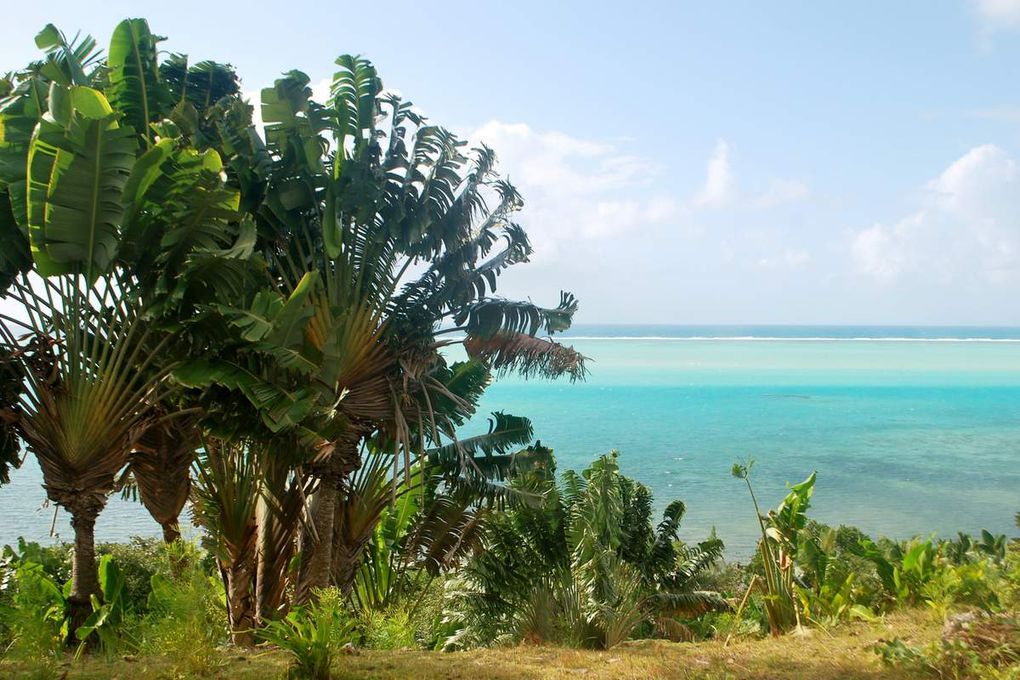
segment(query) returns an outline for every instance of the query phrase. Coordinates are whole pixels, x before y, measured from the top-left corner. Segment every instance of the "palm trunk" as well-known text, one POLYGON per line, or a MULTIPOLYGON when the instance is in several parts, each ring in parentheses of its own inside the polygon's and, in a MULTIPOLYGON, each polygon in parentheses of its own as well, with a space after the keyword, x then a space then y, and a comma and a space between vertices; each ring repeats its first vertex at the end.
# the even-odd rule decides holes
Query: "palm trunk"
POLYGON ((86 504, 85 508, 80 508, 72 514, 71 523, 75 538, 72 567, 72 589, 67 601, 69 609, 70 627, 67 642, 70 647, 78 642, 75 632, 85 621, 93 611, 91 599, 93 595, 101 600, 102 594, 99 582, 95 550, 95 522, 102 506, 94 507, 94 504, 86 504))
POLYGON ((320 486, 313 499, 311 508, 312 524, 314 528, 314 536, 307 532, 302 542, 305 558, 301 576, 300 601, 308 601, 315 589, 328 587, 333 549, 332 545, 334 530, 335 510, 339 494, 339 485, 340 475, 331 470, 320 477, 320 486))
POLYGON ((249 556, 225 569, 226 583, 232 642, 237 646, 250 647, 254 645, 255 611, 255 604, 253 596, 253 561, 249 556))
POLYGON ((341 525, 346 514, 343 500, 337 503, 331 574, 331 583, 342 591, 345 595, 350 593, 353 587, 364 549, 368 542, 373 537, 373 532, 368 532, 356 537, 350 536, 341 525))
POLYGON ((360 454, 361 431, 353 426, 333 443, 333 451, 323 465, 319 477, 319 488, 312 503, 311 512, 314 537, 305 532, 302 542, 304 557, 299 589, 299 601, 307 601, 315 589, 330 586, 334 550, 333 545, 337 507, 341 490, 346 484, 348 476, 360 466, 360 454))
POLYGON ((162 530, 165 543, 169 545, 181 539, 181 535, 178 521, 174 520, 175 521, 166 522, 162 523, 162 530))
MULTIPOLYGON (((260 627, 269 619, 269 612, 272 607, 271 598, 267 590, 267 585, 272 577, 268 569, 270 561, 268 557, 270 550, 268 537, 271 531, 270 525, 274 520, 266 509, 264 499, 260 499, 256 512, 256 546, 255 565, 257 589, 255 595, 255 617, 260 627)), ((280 575, 281 580, 284 575, 280 575)))

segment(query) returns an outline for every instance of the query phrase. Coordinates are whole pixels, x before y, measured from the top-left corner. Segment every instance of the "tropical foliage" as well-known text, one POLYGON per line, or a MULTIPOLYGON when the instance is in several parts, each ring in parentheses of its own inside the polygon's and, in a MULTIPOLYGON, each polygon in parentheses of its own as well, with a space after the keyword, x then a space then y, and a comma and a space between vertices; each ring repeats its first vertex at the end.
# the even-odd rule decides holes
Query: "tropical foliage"
POLYGON ((459 479, 458 488, 490 498, 499 456, 532 436, 527 419, 497 414, 493 432, 462 444, 455 436, 493 376, 511 371, 528 376, 584 378, 584 357, 547 337, 569 327, 578 302, 567 292, 550 308, 495 296, 497 277, 532 254, 527 235, 512 219, 524 202, 514 187, 498 175, 492 149, 471 148, 383 88, 371 62, 340 56, 328 102, 315 102, 305 75, 293 70, 260 94, 264 131, 257 128, 230 66, 163 52, 144 19, 129 19, 117 25, 104 55, 88 35, 70 39, 49 25, 35 39, 44 57, 4 79, 0 95, 0 226, 6 247, 0 259, 0 292, 5 303, 0 325, 0 482, 20 463, 22 445, 38 459, 49 499, 69 512, 76 533, 68 641, 104 605, 93 527, 110 494, 118 489, 144 503, 170 543, 179 538, 178 517, 190 499, 222 573, 235 643, 253 643, 254 629, 331 583, 350 592, 365 548, 400 480, 396 474, 357 491, 350 483, 365 449, 409 477, 415 469, 459 479), (450 364, 446 350, 463 344, 469 360, 450 364), (360 505, 366 493, 375 499, 366 513, 360 505))
POLYGON ((542 496, 541 505, 515 507, 490 519, 483 535, 484 550, 477 553, 448 584, 448 622, 455 631, 445 645, 449 648, 510 641, 559 642, 573 646, 609 648, 631 636, 642 624, 651 633, 683 639, 689 635, 682 618, 728 607, 721 595, 701 588, 698 577, 722 555, 723 542, 713 538, 691 547, 680 542, 677 533, 685 508, 679 500, 668 506, 658 527, 652 525, 652 499, 646 487, 620 474, 616 452, 601 457, 580 475, 569 471, 557 485, 551 450, 533 448, 510 480, 511 487, 542 496))
MULTIPOLYGON (((582 474, 566 473, 557 480, 551 450, 536 445, 507 456, 503 501, 470 505, 476 526, 468 548, 459 551, 466 524, 451 533, 431 518, 443 516, 450 504, 437 502, 437 512, 427 512, 432 499, 454 499, 457 480, 398 471, 397 498, 386 505, 366 547, 350 595, 333 587, 281 617, 258 625, 255 635, 270 650, 282 650, 291 657, 293 677, 323 677, 344 647, 363 646, 376 649, 445 648, 525 642, 603 648, 633 637, 664 637, 680 640, 716 637, 724 646, 734 638, 770 634, 772 620, 761 549, 747 566, 721 563, 721 543, 713 537, 695 546, 677 539, 682 504, 669 504, 658 527, 651 524, 652 499, 641 485, 620 474, 617 455, 601 456, 582 474), (431 561, 451 548, 456 557, 442 564, 431 561), (528 501, 509 502, 515 492, 528 501)), ((796 623, 829 631, 856 619, 871 620, 903 607, 911 617, 947 620, 945 640, 923 646, 895 637, 874 646, 884 663, 935 677, 1008 677, 1018 655, 1016 617, 1020 600, 1020 542, 997 536, 875 541, 852 527, 830 528, 807 519, 803 497, 809 487, 794 485, 782 503, 761 517, 767 528, 800 526, 796 552, 786 549, 796 623)), ((95 646, 109 656, 141 653, 170 657, 178 673, 210 673, 226 660, 216 649, 236 627, 227 626, 228 601, 214 556, 181 541, 168 545, 100 546, 104 600, 93 615, 95 646)), ((6 550, 0 569, 0 628, 10 660, 30 659, 41 672, 58 664, 69 624, 65 609, 68 548, 22 544, 6 550)))
POLYGON ((236 239, 238 193, 223 182, 221 157, 215 150, 197 145, 169 121, 175 112, 171 89, 161 80, 155 38, 143 20, 126 20, 116 28, 106 59, 100 59, 91 38, 68 39, 51 25, 36 37, 45 57, 14 76, 0 107, 0 219, 7 251, 0 276, 7 305, 0 329, 5 374, 18 382, 5 399, 4 421, 9 437, 17 436, 40 463, 48 498, 71 514, 76 537, 72 588, 68 598, 76 628, 91 614, 93 599, 102 596, 94 551, 94 524, 142 432, 157 420, 155 408, 166 396, 181 322, 174 320, 187 309, 187 300, 210 282, 187 271, 194 255, 213 261, 229 257, 214 246, 236 239), (154 258, 152 244, 168 246, 154 258))

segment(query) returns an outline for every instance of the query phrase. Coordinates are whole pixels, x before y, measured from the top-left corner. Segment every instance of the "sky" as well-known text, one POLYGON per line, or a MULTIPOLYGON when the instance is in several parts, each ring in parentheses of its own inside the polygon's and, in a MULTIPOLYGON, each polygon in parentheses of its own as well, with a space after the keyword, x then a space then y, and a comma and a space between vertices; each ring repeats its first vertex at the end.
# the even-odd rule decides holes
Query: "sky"
POLYGON ((13 3, 0 26, 0 70, 14 69, 37 56, 32 37, 46 23, 91 33, 104 45, 118 20, 144 12, 154 32, 168 37, 163 49, 234 64, 252 94, 288 69, 303 69, 322 90, 340 53, 362 54, 374 61, 386 85, 413 101, 435 122, 496 149, 502 171, 521 191, 527 203, 519 218, 537 249, 530 263, 515 267, 501 279, 499 294, 555 305, 562 288, 581 298, 577 323, 918 324, 1020 325, 1020 0, 806 2, 455 2, 319 3, 302 0, 202 3, 180 0, 174 3, 13 3))

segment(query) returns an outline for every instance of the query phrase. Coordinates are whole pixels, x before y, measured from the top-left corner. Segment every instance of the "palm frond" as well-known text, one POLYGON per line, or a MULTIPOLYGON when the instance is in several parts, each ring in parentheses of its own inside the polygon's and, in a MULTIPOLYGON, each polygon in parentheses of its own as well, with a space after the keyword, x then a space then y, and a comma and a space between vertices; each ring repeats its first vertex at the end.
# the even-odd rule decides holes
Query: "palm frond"
POLYGON ((189 497, 191 489, 190 470, 200 443, 196 417, 168 417, 164 416, 149 427, 138 437, 131 455, 128 472, 135 480, 139 499, 156 521, 165 527, 176 523, 189 497))
POLYGON ((40 76, 33 76, 20 81, 12 92, 0 99, 0 185, 5 185, 14 222, 25 231, 28 225, 27 198, 27 157, 33 134, 38 122, 47 111, 49 82, 40 76))
POLYGON ((24 388, 24 378, 22 366, 14 360, 9 349, 0 346, 0 485, 9 484, 11 470, 19 468, 22 462, 20 441, 16 425, 18 414, 18 408, 24 388))
POLYGON ((24 234, 15 221, 9 194, 0 184, 0 241, 5 245, 0 251, 0 291, 5 291, 19 275, 25 273, 31 268, 32 262, 28 241, 24 234))
POLYGON ((203 114, 221 99, 239 94, 240 88, 237 75, 231 65, 208 61, 201 61, 193 65, 189 64, 187 56, 175 53, 170 55, 159 67, 160 76, 166 85, 172 98, 178 105, 185 103, 192 105, 199 114, 203 114))
POLYGON ((119 126, 116 115, 101 92, 84 87, 76 87, 66 90, 54 86, 51 91, 52 119, 41 120, 33 137, 28 157, 29 176, 28 203, 29 230, 36 267, 41 275, 48 276, 83 271, 90 281, 109 268, 117 252, 119 227, 124 212, 120 199, 134 161, 136 142, 129 128, 119 126))
POLYGON ((464 340, 464 346, 469 356, 483 362, 493 371, 499 374, 514 373, 526 378, 536 377, 555 378, 566 376, 572 381, 582 380, 587 376, 586 358, 571 347, 560 344, 550 339, 539 338, 523 333, 511 333, 501 332, 489 337, 469 336, 464 340))
POLYGON ((550 334, 568 329, 578 306, 576 298, 568 292, 561 292, 560 304, 554 308, 543 308, 529 302, 512 301, 499 298, 485 298, 469 304, 459 310, 454 320, 468 335, 486 338, 502 333, 516 333, 534 336, 543 330, 550 334))
POLYGON ((256 593, 256 618, 260 621, 279 618, 287 606, 287 592, 295 583, 296 572, 292 568, 297 549, 298 535, 308 524, 307 499, 312 490, 313 482, 308 476, 301 474, 300 466, 307 456, 307 448, 292 432, 282 437, 275 438, 262 449, 259 456, 259 463, 262 488, 257 510, 256 593))
POLYGON ((257 457, 247 444, 205 440, 203 450, 193 465, 195 480, 192 493, 194 518, 208 533, 214 555, 226 566, 253 559, 255 547, 256 531, 255 515, 260 495, 257 457))
MULTIPOLYGON (((513 447, 527 444, 533 437, 533 426, 528 418, 495 411, 489 421, 488 433, 454 441, 449 444, 426 451, 426 456, 430 465, 450 466, 457 465, 462 469, 468 465, 467 460, 476 458, 481 454, 487 458, 497 454, 504 454, 513 447)), ((500 461, 504 465, 510 465, 510 456, 500 461)))
MULTIPOLYGON (((335 62, 339 68, 334 75, 330 90, 331 102, 336 113, 335 140, 340 156, 349 152, 348 145, 352 139, 355 147, 375 142, 373 133, 379 108, 377 99, 382 89, 382 84, 373 66, 368 60, 350 55, 342 55, 335 62)), ((342 173, 343 159, 338 157, 333 176, 338 176, 342 173)))

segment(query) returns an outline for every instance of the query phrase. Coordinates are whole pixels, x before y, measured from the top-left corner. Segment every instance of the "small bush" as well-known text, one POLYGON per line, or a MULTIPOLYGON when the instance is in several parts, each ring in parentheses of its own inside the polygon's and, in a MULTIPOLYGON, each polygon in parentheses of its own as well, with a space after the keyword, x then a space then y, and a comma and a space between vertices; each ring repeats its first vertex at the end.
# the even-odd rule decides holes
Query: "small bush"
POLYGON ((441 577, 429 581, 421 591, 412 596, 414 603, 409 610, 409 614, 414 631, 417 645, 424 649, 435 649, 450 635, 443 626, 443 596, 445 579, 441 577))
POLYGON ((753 638, 759 638, 765 634, 766 629, 763 625, 764 615, 755 610, 745 610, 739 619, 734 612, 709 612, 695 620, 688 623, 688 625, 698 638, 702 639, 753 638))
POLYGON ((416 631, 410 616, 406 610, 398 608, 393 608, 383 611, 367 611, 362 614, 360 624, 364 646, 371 649, 384 650, 396 650, 413 648, 417 646, 416 631))
POLYGON ((97 546, 98 556, 111 555, 116 563, 124 579, 124 595, 126 604, 133 611, 143 615, 147 610, 148 598, 151 588, 152 577, 160 563, 165 562, 165 544, 162 539, 134 537, 127 543, 105 543, 97 546))
POLYGON ((93 611, 82 625, 75 630, 74 636, 82 642, 78 649, 78 655, 83 651, 90 637, 109 658, 124 651, 135 651, 136 643, 133 634, 137 621, 133 605, 128 597, 125 577, 111 554, 106 554, 100 558, 98 568, 102 599, 92 596, 93 611))
POLYGON ((730 562, 720 559, 707 567, 700 575, 699 580, 700 588, 707 591, 713 591, 730 598, 738 597, 744 593, 748 585, 752 572, 749 566, 734 562, 730 562))
POLYGON ((3 588, 4 601, 0 605, 0 623, 3 629, 5 655, 19 659, 39 660, 44 658, 57 659, 62 653, 67 632, 64 626, 66 605, 62 589, 46 572, 41 564, 26 560, 11 563, 6 567, 3 588))
POLYGON ((296 607, 284 620, 270 621, 259 633, 264 643, 281 649, 292 657, 292 663, 288 671, 288 677, 297 680, 329 680, 331 662, 339 649, 354 639, 356 625, 344 612, 345 599, 338 589, 329 588, 316 592, 316 602, 304 607, 296 607))
POLYGON ((19 537, 16 546, 5 545, 0 556, 0 587, 4 587, 5 574, 10 574, 19 562, 32 562, 41 566, 44 574, 59 584, 65 583, 71 579, 72 545, 68 543, 58 543, 53 545, 45 546, 35 542, 31 542, 19 537))

